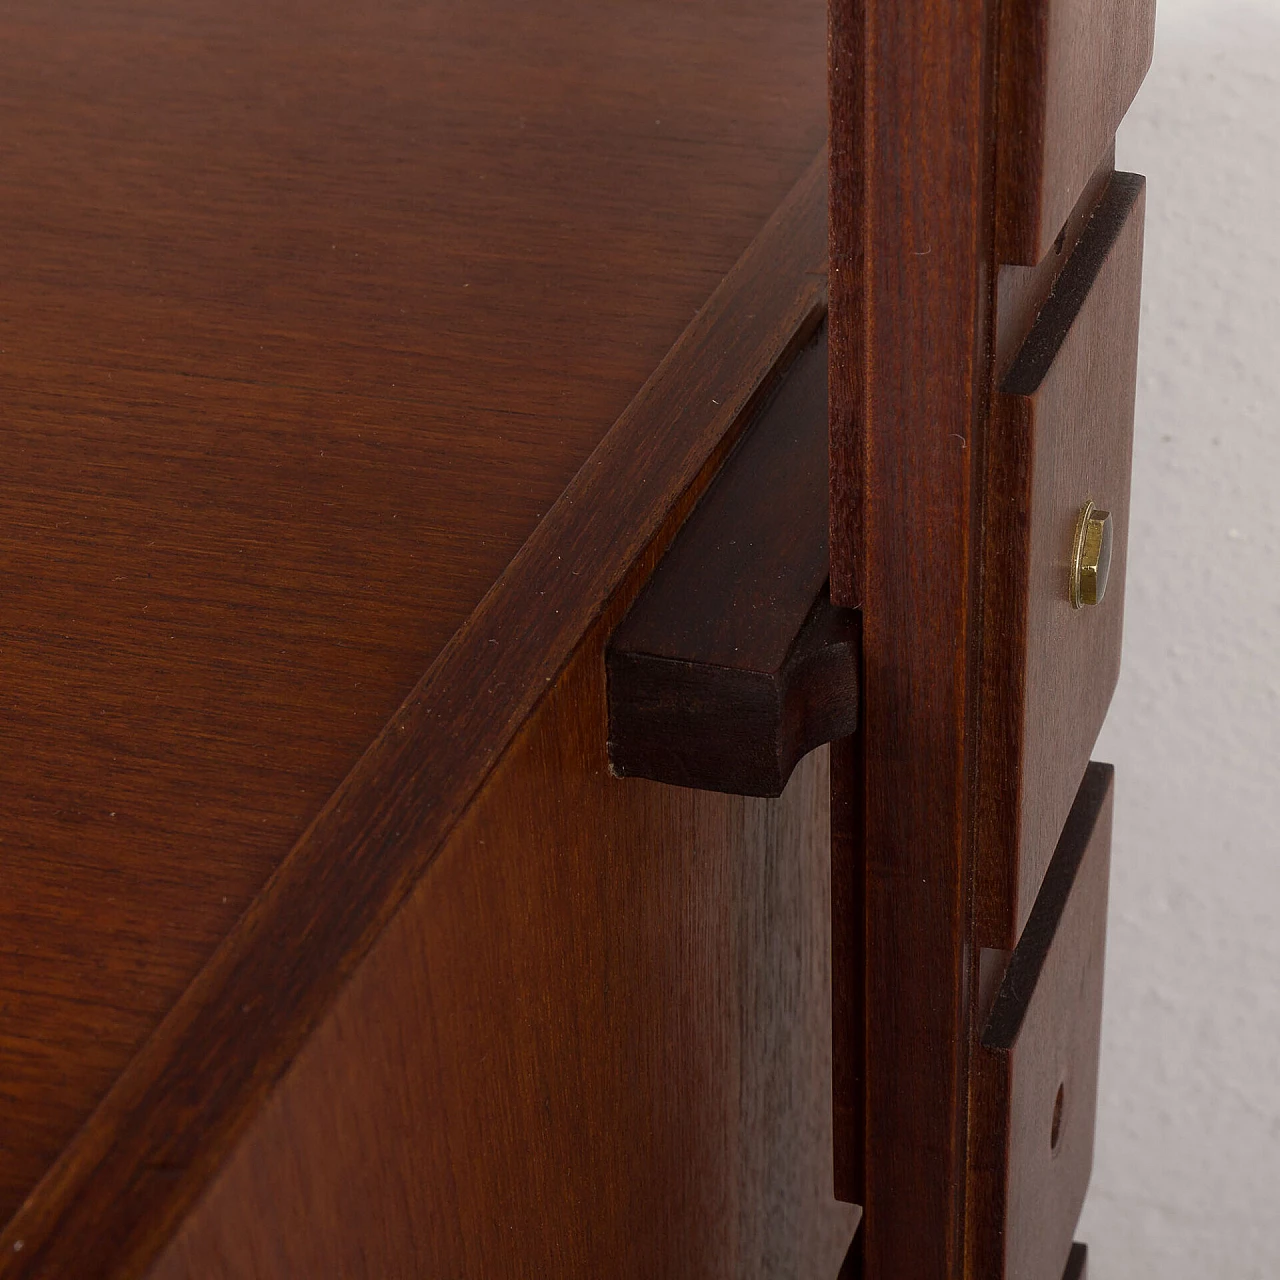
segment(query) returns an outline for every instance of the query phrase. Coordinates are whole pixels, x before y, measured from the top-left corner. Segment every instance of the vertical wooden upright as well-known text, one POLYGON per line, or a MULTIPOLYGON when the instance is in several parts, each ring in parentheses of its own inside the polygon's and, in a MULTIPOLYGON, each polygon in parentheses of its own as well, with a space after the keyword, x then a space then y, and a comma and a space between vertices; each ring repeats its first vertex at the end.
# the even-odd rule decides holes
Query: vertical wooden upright
POLYGON ((894 0, 832 3, 831 344, 832 598, 864 608, 864 777, 862 813, 840 806, 860 826, 865 858, 865 1069, 862 1143, 843 1151, 840 1193, 864 1204, 863 1256, 867 1275, 929 1278, 955 1275, 962 1246, 969 908, 973 697, 977 647, 975 539, 979 528, 990 312, 990 194, 994 160, 988 89, 992 30, 988 0, 960 0, 948 5, 894 0))
POLYGON ((965 1274, 1059 1280, 1091 1158, 1101 937, 1085 933, 1079 900, 1104 903, 1110 773, 1087 774, 1088 761, 1119 664, 1142 218, 1141 180, 1113 173, 1114 133, 1151 60, 1152 0, 830 0, 830 295, 831 599, 863 611, 861 739, 833 753, 837 1194, 865 1206, 857 1251, 848 1268, 872 1280, 950 1280, 965 1274), (1110 511, 1111 592, 1096 608, 1074 609, 1069 581, 1077 515, 1110 511), (1094 976, 1061 991, 1041 981, 1020 1005, 1010 985, 1014 975, 1080 973, 1094 976), (1074 1019, 1061 1044, 1030 1043, 1045 1027, 1074 1019), (1064 992, 1086 990, 1078 1006, 1058 1008, 1064 992), (1052 1239, 1051 1248, 1024 1249, 1010 1240, 1052 1239))

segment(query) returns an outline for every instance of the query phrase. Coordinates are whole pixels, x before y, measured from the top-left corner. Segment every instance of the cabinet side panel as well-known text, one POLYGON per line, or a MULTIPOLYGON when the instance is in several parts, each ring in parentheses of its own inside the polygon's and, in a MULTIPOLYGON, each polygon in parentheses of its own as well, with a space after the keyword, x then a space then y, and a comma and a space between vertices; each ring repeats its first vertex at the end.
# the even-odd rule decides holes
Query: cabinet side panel
POLYGON ((995 151, 991 84, 997 51, 995 0, 903 4, 896 0, 832 0, 830 387, 832 457, 831 592, 836 605, 860 605, 863 614, 862 779, 840 784, 861 796, 853 823, 864 835, 862 961, 838 981, 862 989, 866 1010, 861 1031, 841 1031, 842 1053, 863 1036, 863 1078, 852 1077, 854 1134, 862 1123, 860 1153, 842 1145, 842 1178, 862 1179, 865 1216, 861 1247, 866 1275, 874 1280, 955 1280, 963 1264, 972 864, 971 792, 980 704, 976 697, 980 634, 979 567, 991 344, 995 151))
POLYGON ((750 800, 611 777, 606 762, 603 648, 608 618, 590 634, 226 1164, 151 1271, 152 1280, 217 1280, 222 1277, 617 1276, 834 1276, 852 1234, 855 1210, 832 1199, 829 930, 829 767, 825 748, 803 761, 780 800, 750 800))

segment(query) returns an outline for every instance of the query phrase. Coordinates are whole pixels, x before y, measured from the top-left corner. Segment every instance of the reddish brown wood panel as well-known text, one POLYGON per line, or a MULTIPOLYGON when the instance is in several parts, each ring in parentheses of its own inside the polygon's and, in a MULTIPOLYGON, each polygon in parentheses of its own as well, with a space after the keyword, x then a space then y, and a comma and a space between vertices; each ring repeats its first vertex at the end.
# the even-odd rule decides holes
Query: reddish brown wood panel
POLYGON ((825 302, 825 154, 820 155, 694 320, 483 601, 360 760, 236 927, 0 1237, 0 1274, 7 1276, 133 1276, 175 1228, 350 974, 431 860, 503 751, 527 719, 628 573, 647 574, 654 561, 636 567, 648 547, 660 555, 798 343, 812 331, 825 302))
POLYGON ((0 177, 0 383, 8 448, 0 491, 6 751, 0 764, 6 889, 0 907, 4 1018, 0 1033, 0 1220, 17 1207, 560 494, 818 150, 825 134, 822 3, 592 5, 581 0, 265 5, 239 0, 11 0, 0 19, 5 59, 0 177))
POLYGON ((828 81, 830 127, 829 258, 831 306, 828 318, 829 350, 829 401, 831 589, 834 600, 850 608, 862 603, 861 570, 865 487, 863 433, 868 391, 868 242, 872 229, 868 221, 869 122, 864 103, 872 84, 867 45, 868 6, 844 0, 829 0, 828 81))
POLYGON ((974 1064, 974 1119, 988 1136, 974 1171, 975 1208, 970 1243, 971 1274, 1022 1280, 1050 1280, 1070 1272, 1077 1261, 1072 1241, 1092 1167, 1101 1020, 1113 794, 1111 766, 1089 765, 1040 892, 1001 985, 974 1064))
POLYGON ((998 181, 997 256, 1001 262, 1034 265, 1045 257, 1085 191, 1091 176, 1112 146, 1116 131, 1145 75, 1152 57, 1156 0, 1031 0, 1001 6, 1001 50, 999 84, 1000 143, 998 181))
POLYGON ((1107 710, 1120 669, 1144 218, 1143 181, 1131 174, 1114 174, 996 397, 990 435, 983 664, 984 700, 1003 714, 991 717, 982 737, 976 927, 979 947, 1010 949, 1026 922, 1107 710), (1105 598, 1095 607, 1072 609, 1069 594, 1069 566, 1077 517, 1089 499, 1112 514, 1115 548, 1105 598))
POLYGON ((834 1276, 853 1231, 856 1210, 832 1198, 829 1007, 829 780, 825 749, 806 758, 779 801, 744 799, 612 777, 606 760, 604 640, 622 608, 615 606, 589 636, 154 1268, 150 1280, 465 1277, 721 1277, 834 1276))
POLYGON ((843 951, 856 936, 865 939, 864 963, 845 989, 843 1005, 866 1004, 862 1117, 844 1120, 863 1140, 844 1167, 842 1186, 865 1196, 861 1237, 868 1277, 938 1280, 955 1276, 962 1262, 966 1075, 970 818, 977 614, 975 535, 979 525, 992 282, 989 178, 995 165, 989 85, 995 54, 990 6, 978 0, 939 4, 838 0, 832 5, 831 396, 833 601, 863 606, 862 785, 842 789, 846 821, 836 847, 864 853, 865 881, 840 869, 843 951))
POLYGON ((942 5, 833 0, 830 17, 832 598, 864 610, 861 742, 832 754, 836 769, 834 817, 837 1017, 865 1015, 861 1027, 836 1027, 837 1174, 843 1192, 865 1203, 861 1256, 850 1264, 872 1280, 951 1278, 964 1273, 975 1212, 965 1160, 983 1161, 990 1136, 967 1111, 976 1017, 1034 899, 1115 682, 1124 563, 1095 615, 1069 629, 1066 579, 1076 516, 1095 487, 1123 514, 1127 504, 1139 255, 1123 231, 1124 287, 1107 280, 1089 305, 1107 313, 1073 325, 1082 298, 1063 304, 1112 185, 1114 132, 1150 58, 1150 4, 1091 0, 942 5), (1032 350, 1049 357, 1034 381, 1006 382, 1032 365, 1032 350))

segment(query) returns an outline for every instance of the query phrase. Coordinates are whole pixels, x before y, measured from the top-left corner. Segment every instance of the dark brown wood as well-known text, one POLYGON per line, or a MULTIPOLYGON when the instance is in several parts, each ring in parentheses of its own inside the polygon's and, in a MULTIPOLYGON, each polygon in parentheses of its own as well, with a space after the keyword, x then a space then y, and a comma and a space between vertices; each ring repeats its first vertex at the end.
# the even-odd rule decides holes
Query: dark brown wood
POLYGON ((1127 508, 1139 235, 1124 218, 1113 280, 1108 256, 1087 304, 1073 290, 1096 252, 1129 179, 1112 179, 1115 128, 1149 61, 1151 4, 1087 0, 942 5, 833 0, 830 6, 831 129, 831 598, 863 610, 863 670, 859 742, 834 752, 833 887, 836 1017, 863 1017, 860 1028, 835 1027, 836 1172, 841 1192, 865 1203, 864 1228, 848 1267, 871 1280, 952 1280, 972 1270, 970 1235, 988 1230, 994 1212, 978 1171, 994 1140, 986 1112, 971 1112, 968 1071, 981 1027, 1074 795, 1114 682, 1120 610, 1111 597, 1072 627, 1061 617, 1075 517, 1096 487, 1099 505, 1127 508), (1009 643, 1025 613, 1026 644, 1009 643))
POLYGON ((866 33, 875 7, 852 0, 828 0, 828 91, 830 104, 829 261, 832 305, 828 316, 829 368, 830 529, 835 552, 831 564, 832 597, 846 607, 857 607, 862 601, 861 558, 864 533, 864 419, 869 386, 867 329, 870 305, 868 243, 872 237, 867 175, 872 147, 866 99, 874 84, 866 33))
POLYGON ((1073 1235, 1088 1184, 1093 1155, 1108 890, 1113 771, 1109 765, 1089 765, 1039 893, 997 993, 973 1068, 975 1120, 989 1136, 985 1156, 973 1173, 987 1210, 974 1224, 969 1245, 973 1274, 1034 1278, 1058 1276, 1069 1266, 1073 1235))
POLYGON ((862 1137, 862 1152, 845 1162, 864 1196, 863 1245, 867 1277, 941 1280, 959 1275, 963 1254, 970 953, 967 946, 972 838, 970 807, 978 631, 977 557, 993 284, 991 188, 995 154, 990 83, 996 51, 992 7, 980 0, 941 5, 878 0, 835 0, 831 7, 832 88, 831 295, 832 598, 838 605, 862 605, 864 777, 833 846, 865 855, 865 881, 843 868, 833 874, 848 895, 834 904, 840 929, 865 939, 864 965, 837 985, 860 992, 865 1008, 862 1116, 845 1123, 862 1137))
POLYGON ((0 927, 6 974, 0 1054, 0 1221, 20 1205, 435 658, 468 617, 820 148, 825 132, 822 4, 659 7, 652 23, 623 8, 578 3, 312 4, 301 10, 226 0, 13 1, 0 18, 6 60, 0 176, 0 348, 7 449, 0 499, 4 567, 5 744, 0 770, 5 878, 0 927))
POLYGON ((1112 148, 1116 131, 1146 73, 1152 58, 1156 0, 1038 0, 1001 6, 997 251, 1000 262, 1034 266, 1045 258, 1085 192, 1091 176, 1112 148))
POLYGON ((831 606, 827 591, 827 342, 824 330, 798 356, 688 520, 607 649, 610 763, 616 774, 744 795, 780 796, 798 759, 818 746, 854 732, 857 720, 858 633, 856 613, 831 606))
MULTIPOLYGON (((1142 179, 1103 170, 1069 223, 1064 262, 1046 261, 1035 273, 1053 283, 1003 376, 989 433, 985 543, 982 706, 976 812, 977 848, 972 944, 980 959, 973 990, 980 1018, 985 1016, 1013 947, 1048 884, 1045 875, 1113 691, 1120 657, 1144 205, 1142 179), (1108 595, 1096 609, 1071 609, 1068 568, 1076 519, 1086 499, 1111 509, 1116 536, 1108 595)), ((1054 1015, 1079 1040, 1072 1051, 1081 1062, 1070 1159, 1058 1155, 1048 1164, 1032 1136, 1017 1138, 1026 1119, 1017 1084, 997 1074, 980 1050, 972 1089, 969 1134, 971 1169, 968 1251, 971 1269, 986 1275, 1059 1275, 1087 1184, 1093 1119, 1087 1060, 1096 1060, 1096 1009, 1054 1015)), ((1002 329, 1018 329, 1033 278, 1016 266, 1014 287, 1001 289, 1002 329)))
MULTIPOLYGON (((865 801, 864 734, 836 741, 831 747, 832 804, 831 809, 832 977, 832 1093, 835 1191, 838 1200, 859 1205, 864 1204, 866 1179, 865 1161, 866 1027, 865 1013, 866 959, 865 861, 862 844, 862 817, 865 801)), ((841 1276, 861 1276, 862 1233, 854 1240, 854 1254, 841 1276)))
MULTIPOLYGON (((5 9, 0 340, 10 454, 4 482, 7 858, 0 1089, 0 1276, 123 1277, 161 1268, 416 1274, 435 1249, 442 1271, 608 1274, 624 1239, 641 1275, 673 1270, 662 1242, 636 1243, 636 1205, 698 1258, 715 1241, 727 1274, 807 1239, 822 1269, 852 1220, 807 1190, 819 1175, 867 1200, 867 1277, 957 1277, 993 1219, 970 1183, 1000 1109, 970 1104, 970 1057, 1029 888, 1022 868, 975 854, 1011 694, 987 699, 988 597, 999 568, 988 541, 1003 440, 988 441, 988 403, 1083 244, 1112 166, 1103 118, 1121 81, 1081 96, 1061 16, 1111 14, 1094 0, 1043 5, 1010 37, 1010 6, 835 0, 832 12, 832 583, 839 606, 866 605, 867 734, 835 746, 834 872, 834 1009, 867 1013, 835 1034, 832 1171, 813 1159, 828 1122, 806 1120, 822 1087, 817 791, 826 751, 804 763, 778 806, 680 794, 606 776, 603 641, 823 310, 825 285, 822 138, 820 6, 514 4, 252 6, 241 0, 18 1, 5 9), (1037 118, 1037 235, 1061 191, 1072 190, 1063 234, 1018 277, 997 270, 999 236, 1024 217, 1015 173, 1026 86, 1037 118), (801 184, 711 298, 715 287, 795 180, 801 184), (1063 118, 1090 156, 1054 142, 1063 118), (520 1206, 521 1222, 493 1224, 494 1204, 520 1206), (438 1239, 432 1212, 459 1196, 438 1239), (778 851, 800 844, 795 883, 778 851)), ((1053 418, 1054 360, 1031 399, 1037 441, 1053 418)))
POLYGON ((805 759, 780 801, 744 799, 611 777, 605 751, 604 640, 642 579, 636 578, 595 625, 238 1145, 150 1274, 151 1280, 219 1280, 363 1277, 624 1278, 834 1276, 857 1215, 832 1198, 829 1023, 828 770, 825 750, 805 759))
MULTIPOLYGON (((821 155, 692 322, 485 597, 343 782, 238 924, 0 1236, 0 1275, 86 1278, 136 1274, 173 1231, 247 1127, 361 959, 423 873, 485 779, 629 572, 647 578, 646 548, 659 555, 735 440, 798 336, 811 333, 825 302, 825 155, 821 155)), ((605 741, 603 713, 594 730, 605 741)))
POLYGON ((1011 949, 1027 919, 1106 713, 1120 669, 1144 215, 1143 180, 1132 174, 1114 174, 1006 376, 995 404, 989 449, 983 672, 984 704, 1002 709, 989 718, 982 739, 978 815, 980 854, 977 871, 976 934, 979 948, 1011 949), (1088 499, 1113 513, 1114 541, 1110 584, 1101 605, 1076 611, 1070 605, 1068 568, 1077 516, 1088 499))
POLYGON ((699 656, 672 659, 624 647, 612 647, 607 658, 610 677, 610 762, 618 776, 646 778, 679 786, 764 797, 780 796, 797 762, 813 749, 853 732, 857 719, 859 626, 856 612, 832 607, 825 587, 797 626, 794 641, 776 665, 722 667, 699 656))
POLYGON ((1073 1244, 1066 1269, 1063 1276, 1063 1280, 1087 1280, 1087 1246, 1078 1242, 1073 1244))
POLYGON ((996 343, 994 357, 996 386, 1004 380, 1027 338, 1065 265, 1070 261, 1076 247, 1115 171, 1113 146, 1099 166, 1049 254, 1032 268, 1005 264, 1000 266, 997 278, 996 343))

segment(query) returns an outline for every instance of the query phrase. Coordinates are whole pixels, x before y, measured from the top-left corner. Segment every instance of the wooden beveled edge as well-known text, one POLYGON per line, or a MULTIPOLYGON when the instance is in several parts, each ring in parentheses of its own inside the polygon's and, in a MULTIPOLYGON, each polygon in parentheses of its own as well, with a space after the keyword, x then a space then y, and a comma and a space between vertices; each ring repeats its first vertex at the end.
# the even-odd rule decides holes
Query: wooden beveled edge
POLYGON ((827 247, 827 155, 824 147, 495 583, 264 886, 249 908, 0 1235, 0 1278, 86 1280, 141 1275, 215 1173, 340 989, 442 845, 498 760, 570 658, 582 637, 655 540, 669 540, 788 356, 812 334, 825 311, 827 247))
POLYGON ((1062 1280, 1087 1280, 1087 1272, 1088 1250, 1085 1244, 1078 1242, 1074 1242, 1070 1252, 1066 1269, 1062 1280))
POLYGON ((981 1044, 988 1050, 1008 1054, 1014 1049, 1082 865, 1096 834, 1097 824, 1113 786, 1114 767, 1107 764, 1090 761, 1024 929, 1006 969, 981 1037, 981 1044))
POLYGON ((1072 251, 1029 330, 999 388, 1002 394, 1028 397, 1035 395, 1053 364, 1146 187, 1143 176, 1117 170, 1111 173, 1072 251))

